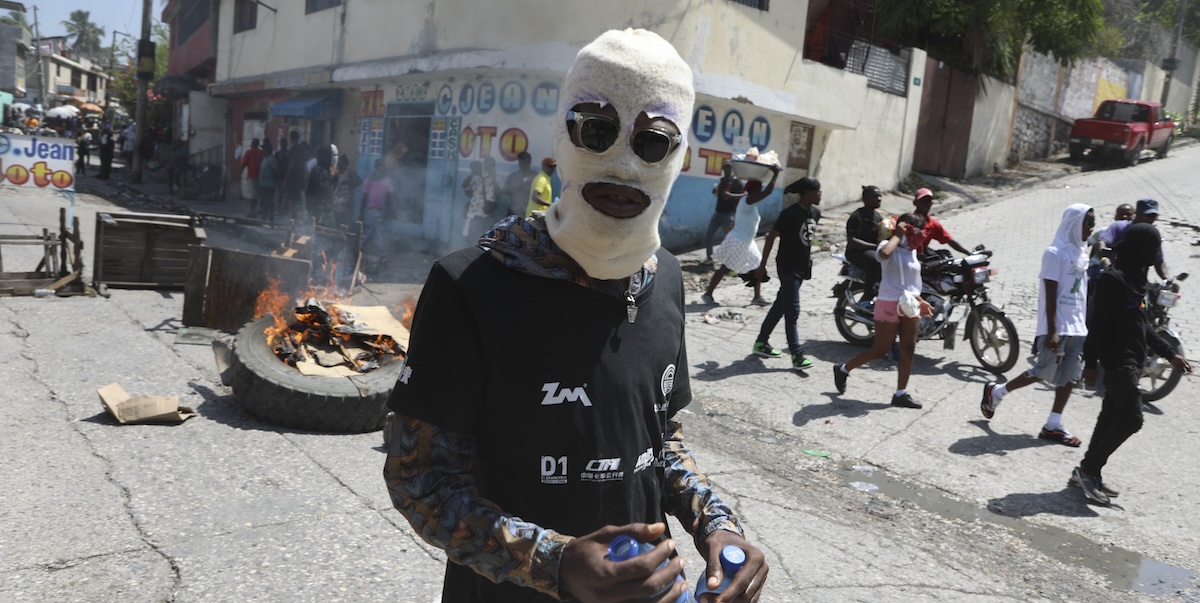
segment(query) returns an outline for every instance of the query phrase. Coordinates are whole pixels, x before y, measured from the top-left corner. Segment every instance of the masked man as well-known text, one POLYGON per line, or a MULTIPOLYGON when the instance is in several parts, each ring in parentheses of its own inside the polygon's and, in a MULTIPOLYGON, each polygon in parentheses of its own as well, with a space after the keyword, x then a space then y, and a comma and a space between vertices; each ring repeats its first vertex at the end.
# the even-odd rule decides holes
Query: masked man
POLYGON ((423 538, 448 555, 443 601, 612 601, 651 597, 667 588, 673 601, 688 588, 663 522, 666 512, 677 516, 708 563, 704 579, 715 587, 722 577, 718 556, 725 545, 742 546, 749 560, 726 590, 732 602, 756 598, 768 573, 763 554, 744 539, 739 522, 697 468, 683 441, 677 413, 691 401, 685 345, 682 277, 677 259, 659 246, 658 221, 687 153, 687 132, 694 101, 691 70, 670 44, 652 32, 629 30, 607 32, 581 50, 564 81, 554 149, 563 186, 560 200, 532 219, 510 216, 485 233, 477 247, 454 252, 433 266, 414 315, 409 355, 389 404, 396 414, 384 473, 394 504, 423 538), (621 533, 658 546, 640 557, 617 563, 606 558, 608 544, 621 533), (507 353, 486 353, 507 341, 507 353))

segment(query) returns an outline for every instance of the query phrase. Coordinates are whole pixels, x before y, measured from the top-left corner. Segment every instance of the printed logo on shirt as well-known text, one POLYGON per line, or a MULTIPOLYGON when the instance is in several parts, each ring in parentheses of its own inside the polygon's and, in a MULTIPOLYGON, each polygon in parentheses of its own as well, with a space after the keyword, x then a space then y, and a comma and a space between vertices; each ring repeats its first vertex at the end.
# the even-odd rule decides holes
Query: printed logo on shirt
POLYGON ((588 407, 593 406, 585 390, 586 384, 582 386, 573 388, 567 387, 560 388, 560 382, 545 383, 541 389, 546 393, 540 405, 558 405, 567 402, 579 402, 588 407))
POLYGON ((655 459, 655 454, 652 447, 645 450, 636 460, 634 472, 637 473, 649 468, 653 463, 655 459))
POLYGON ((399 380, 399 382, 407 385, 409 383, 409 379, 412 373, 411 367, 407 365, 407 358, 402 361, 402 365, 399 380))
POLYGON ((622 480, 624 476, 624 472, 620 470, 621 458, 594 459, 590 460, 585 467, 585 471, 581 472, 580 477, 583 481, 599 482, 610 481, 617 481, 622 480))
POLYGON ((553 484, 558 485, 567 483, 567 457, 542 456, 540 462, 541 478, 541 482, 545 484, 553 484))
POLYGON ((668 396, 673 389, 673 384, 675 376, 676 368, 674 364, 670 364, 666 368, 660 380, 660 388, 664 397, 668 396))

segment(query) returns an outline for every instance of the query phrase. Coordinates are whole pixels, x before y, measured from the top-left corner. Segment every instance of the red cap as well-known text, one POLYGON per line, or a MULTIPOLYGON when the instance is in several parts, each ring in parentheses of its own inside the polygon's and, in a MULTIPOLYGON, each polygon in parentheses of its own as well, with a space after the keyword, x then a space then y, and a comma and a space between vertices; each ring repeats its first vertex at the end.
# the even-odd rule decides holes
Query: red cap
POLYGON ((932 191, 927 188, 921 188, 916 191, 914 201, 918 201, 925 197, 929 197, 931 198, 934 196, 932 191))

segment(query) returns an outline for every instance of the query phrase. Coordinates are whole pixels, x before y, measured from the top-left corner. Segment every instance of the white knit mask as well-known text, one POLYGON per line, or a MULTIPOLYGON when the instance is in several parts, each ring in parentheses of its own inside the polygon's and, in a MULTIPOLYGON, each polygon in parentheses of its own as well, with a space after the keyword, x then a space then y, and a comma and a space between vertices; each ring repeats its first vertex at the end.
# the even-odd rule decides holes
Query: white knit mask
POLYGON ((695 98, 691 70, 669 43, 650 30, 609 30, 581 50, 565 78, 556 126, 555 155, 562 184, 561 198, 546 211, 547 226, 552 239, 593 278, 607 280, 625 278, 639 271, 660 246, 658 223, 673 184, 686 158, 688 128, 695 98), (618 113, 621 131, 615 144, 599 154, 574 145, 566 127, 566 112, 584 102, 613 107, 618 113), (681 144, 662 161, 652 166, 633 153, 630 143, 634 121, 643 111, 651 118, 665 117, 676 125, 682 134, 681 144), (582 198, 582 188, 589 183, 614 183, 638 189, 648 196, 651 204, 637 216, 616 219, 595 209, 582 198))

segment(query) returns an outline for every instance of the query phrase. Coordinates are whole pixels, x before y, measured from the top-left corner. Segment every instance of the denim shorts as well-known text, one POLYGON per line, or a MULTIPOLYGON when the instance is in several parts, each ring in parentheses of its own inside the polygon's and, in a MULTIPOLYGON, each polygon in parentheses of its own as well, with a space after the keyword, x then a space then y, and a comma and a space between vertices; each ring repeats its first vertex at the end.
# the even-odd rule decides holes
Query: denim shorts
POLYGON ((1027 370, 1026 374, 1033 376, 1055 387, 1060 387, 1079 379, 1082 371, 1082 352, 1086 336, 1070 336, 1060 337, 1060 343, 1059 347, 1063 354, 1060 361, 1056 353, 1044 345, 1046 336, 1042 335, 1035 338, 1035 344, 1039 352, 1034 362, 1034 366, 1027 370))

